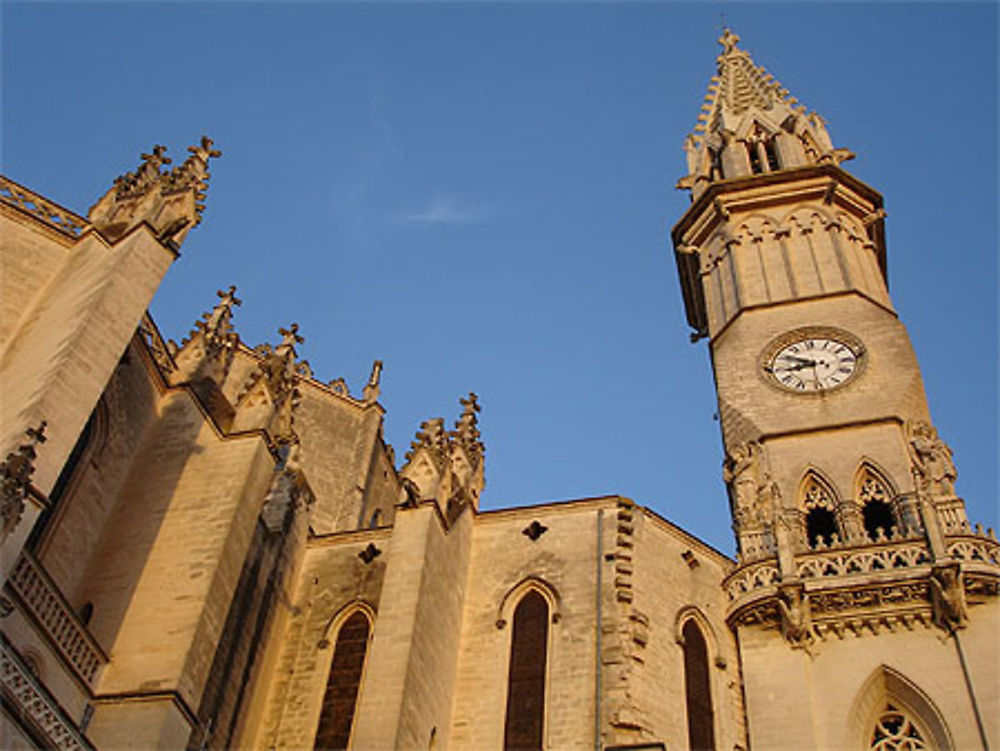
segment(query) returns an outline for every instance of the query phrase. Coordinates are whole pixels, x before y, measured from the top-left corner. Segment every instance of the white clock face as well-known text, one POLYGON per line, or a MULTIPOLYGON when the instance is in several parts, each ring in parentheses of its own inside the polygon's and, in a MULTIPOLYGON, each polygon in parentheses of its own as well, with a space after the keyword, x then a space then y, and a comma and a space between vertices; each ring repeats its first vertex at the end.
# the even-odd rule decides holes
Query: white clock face
POLYGON ((807 336, 798 339, 778 350, 767 365, 767 370, 780 385, 792 391, 805 392, 824 391, 843 385, 857 374, 860 353, 849 345, 835 338, 816 336, 807 336))

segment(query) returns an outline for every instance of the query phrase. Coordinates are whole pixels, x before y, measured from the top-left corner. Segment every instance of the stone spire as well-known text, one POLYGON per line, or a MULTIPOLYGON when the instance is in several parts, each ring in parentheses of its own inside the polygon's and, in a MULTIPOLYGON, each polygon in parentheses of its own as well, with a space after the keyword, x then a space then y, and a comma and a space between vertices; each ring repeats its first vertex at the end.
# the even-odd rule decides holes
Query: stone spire
POLYGON ((711 79, 695 130, 684 140, 689 174, 678 182, 678 188, 690 189, 695 199, 712 183, 716 181, 822 163, 839 163, 854 156, 850 151, 834 148, 822 118, 810 112, 762 67, 755 64, 749 54, 738 47, 739 37, 727 28, 719 40, 723 50, 717 59, 717 73, 711 79))
POLYGON ((207 187, 209 158, 221 156, 221 152, 212 148, 213 141, 203 136, 199 144, 188 148, 190 155, 181 165, 169 170, 163 169, 172 163, 165 155, 167 147, 155 144, 150 153, 141 155, 142 162, 135 172, 129 172, 115 180, 113 187, 89 210, 88 219, 109 240, 114 241, 142 222, 148 223, 163 242, 179 247, 188 232, 201 221, 207 187))

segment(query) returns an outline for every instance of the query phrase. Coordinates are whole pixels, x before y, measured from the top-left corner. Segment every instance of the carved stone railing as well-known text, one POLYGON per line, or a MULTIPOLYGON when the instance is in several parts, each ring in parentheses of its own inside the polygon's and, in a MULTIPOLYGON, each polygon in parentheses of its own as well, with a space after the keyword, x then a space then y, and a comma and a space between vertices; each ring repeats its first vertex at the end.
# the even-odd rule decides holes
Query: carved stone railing
POLYGON ((993 538, 985 535, 970 534, 963 535, 949 535, 946 542, 948 554, 955 559, 967 562, 980 562, 1000 566, 1000 542, 993 538))
POLYGON ((934 505, 942 530, 946 535, 970 533, 972 532, 966 513, 964 501, 956 497, 948 499, 935 501, 934 505))
POLYGON ((164 376, 176 370, 176 365, 170 350, 147 310, 140 322, 139 330, 149 350, 152 357, 164 376))
POLYGON ((29 721, 34 731, 42 735, 51 748, 69 751, 93 751, 93 746, 44 687, 35 677, 13 647, 4 638, 0 638, 0 683, 4 689, 5 699, 15 705, 16 715, 29 721))
POLYGON ((0 176, 0 202, 16 207, 40 219, 56 230, 72 237, 77 237, 90 225, 87 220, 47 200, 5 177, 0 176))
POLYGON ((771 558, 738 569, 725 580, 724 584, 730 602, 736 601, 745 595, 754 591, 778 583, 780 576, 776 560, 771 558))
POLYGON ((45 631, 53 643, 81 680, 93 688, 98 669, 107 662, 108 658, 62 595, 58 588, 41 566, 29 552, 23 551, 6 582, 24 605, 27 611, 45 631))
POLYGON ((878 546, 851 547, 818 551, 798 556, 796 564, 797 577, 804 579, 869 573, 893 569, 908 568, 931 563, 931 555, 925 542, 920 538, 884 543, 878 546))

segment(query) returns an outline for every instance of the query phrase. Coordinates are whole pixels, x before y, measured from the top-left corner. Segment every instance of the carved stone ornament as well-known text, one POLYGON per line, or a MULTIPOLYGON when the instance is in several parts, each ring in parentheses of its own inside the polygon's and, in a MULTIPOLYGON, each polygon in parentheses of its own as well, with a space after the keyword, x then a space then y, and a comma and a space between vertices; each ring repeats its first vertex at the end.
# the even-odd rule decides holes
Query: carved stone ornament
POLYGON ((380 378, 383 367, 382 360, 374 360, 373 367, 369 379, 363 390, 363 398, 366 403, 376 403, 380 394, 380 378))
POLYGON ((9 454, 0 466, 0 477, 2 477, 2 507, 0 507, 0 523, 2 523, 2 536, 6 537, 19 524, 31 486, 31 477, 34 471, 34 461, 37 455, 36 446, 46 441, 45 432, 47 423, 43 420, 36 428, 29 428, 24 432, 27 440, 14 451, 9 454))
POLYGON ((964 590, 962 586, 960 564, 956 563, 937 565, 933 568, 929 586, 933 610, 934 623, 949 633, 966 626, 967 621, 967 609, 964 590))
POLYGON ((933 498, 955 496, 954 485, 958 473, 952 460, 952 451, 940 438, 935 428, 925 421, 911 421, 907 423, 908 444, 913 464, 914 475, 920 490, 930 493, 933 498))
POLYGON ((751 441, 735 447, 726 459, 723 466, 723 479, 730 489, 731 506, 735 524, 739 529, 763 521, 757 505, 762 473, 762 447, 757 441, 751 441))
POLYGON ((172 162, 165 154, 166 146, 155 145, 150 153, 141 155, 142 161, 135 172, 129 172, 116 179, 113 186, 90 210, 89 219, 104 235, 113 241, 142 222, 147 222, 162 241, 178 246, 191 228, 200 223, 209 176, 207 167, 210 159, 221 155, 208 137, 202 137, 200 144, 188 148, 190 155, 182 164, 170 170, 163 169, 172 162))
POLYGON ((812 622, 809 596, 800 582, 779 585, 777 602, 781 615, 781 625, 782 635, 793 647, 808 649, 814 638, 812 631, 812 622))

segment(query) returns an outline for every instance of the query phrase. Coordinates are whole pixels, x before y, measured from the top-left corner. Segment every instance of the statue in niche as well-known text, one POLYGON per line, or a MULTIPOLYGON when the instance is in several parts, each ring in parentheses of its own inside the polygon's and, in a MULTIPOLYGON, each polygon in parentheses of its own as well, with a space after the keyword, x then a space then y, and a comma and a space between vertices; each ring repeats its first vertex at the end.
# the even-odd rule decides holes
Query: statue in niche
POLYGON ((761 461, 762 446, 754 440, 735 447, 725 461, 723 468, 723 478, 729 487, 734 518, 738 526, 742 526, 759 520, 758 499, 760 489, 761 461))
POLYGON ((923 488, 928 490, 933 497, 950 496, 955 495, 954 484, 957 477, 957 471, 952 459, 952 451, 940 438, 935 428, 925 421, 911 421, 908 427, 909 438, 908 442, 916 476, 923 488))

